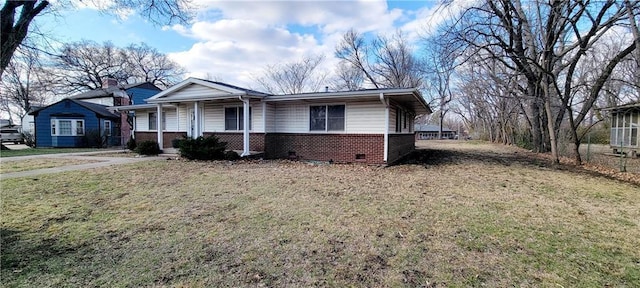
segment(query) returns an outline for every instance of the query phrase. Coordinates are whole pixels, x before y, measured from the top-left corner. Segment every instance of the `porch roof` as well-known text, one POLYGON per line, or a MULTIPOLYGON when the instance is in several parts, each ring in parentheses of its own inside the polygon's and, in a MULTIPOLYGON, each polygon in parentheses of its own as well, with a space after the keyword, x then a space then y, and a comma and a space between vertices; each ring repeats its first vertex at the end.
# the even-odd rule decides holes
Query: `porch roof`
POLYGON ((240 97, 245 98, 254 98, 261 99, 270 95, 261 92, 235 86, 224 83, 194 78, 189 78, 145 100, 150 104, 178 102, 202 101, 209 100, 240 99, 240 97))
POLYGON ((640 102, 635 102, 633 103, 629 103, 624 105, 609 107, 603 108, 600 110, 606 111, 610 111, 614 113, 624 112, 631 111, 640 111, 640 102))
POLYGON ((352 91, 330 92, 306 93, 299 94, 273 95, 267 97, 263 101, 268 102, 291 101, 306 101, 308 102, 332 100, 363 100, 380 99, 381 95, 401 105, 412 109, 418 114, 430 114, 432 111, 419 91, 414 88, 391 88, 387 89, 369 89, 352 91))

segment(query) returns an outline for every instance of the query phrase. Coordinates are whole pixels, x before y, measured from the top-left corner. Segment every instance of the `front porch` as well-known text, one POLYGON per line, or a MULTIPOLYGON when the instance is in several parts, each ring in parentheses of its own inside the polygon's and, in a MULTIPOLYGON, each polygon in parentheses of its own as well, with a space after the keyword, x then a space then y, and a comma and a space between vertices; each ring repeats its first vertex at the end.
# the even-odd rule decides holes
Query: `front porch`
MULTIPOLYGON (((265 148, 265 133, 249 133, 249 145, 250 149, 245 154, 244 143, 244 133, 234 132, 203 132, 202 137, 215 136, 222 142, 227 142, 227 150, 232 150, 243 156, 253 156, 259 154, 264 154, 265 148)), ((159 147, 169 155, 174 153, 168 153, 165 151, 174 151, 170 149, 175 149, 175 154, 178 154, 176 147, 173 147, 174 139, 184 139, 188 137, 186 132, 176 132, 162 131, 162 147, 159 147)), ((158 133, 153 131, 135 131, 135 138, 138 142, 150 140, 158 142, 158 133)))

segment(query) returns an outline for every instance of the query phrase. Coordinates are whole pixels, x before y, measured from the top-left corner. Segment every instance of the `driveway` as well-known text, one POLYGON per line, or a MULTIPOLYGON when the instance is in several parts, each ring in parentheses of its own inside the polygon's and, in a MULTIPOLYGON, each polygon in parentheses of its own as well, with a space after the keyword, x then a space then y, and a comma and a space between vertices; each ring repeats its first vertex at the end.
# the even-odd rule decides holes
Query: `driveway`
POLYGON ((112 151, 105 151, 85 152, 71 153, 49 154, 24 156, 0 158, 0 165, 5 162, 22 161, 30 159, 56 158, 73 159, 99 161, 99 162, 63 166, 48 168, 31 170, 0 174, 0 180, 21 177, 26 177, 70 171, 81 170, 124 164, 134 163, 144 161, 167 159, 167 156, 135 157, 136 158, 124 157, 115 157, 93 156, 91 155, 110 153, 115 153, 122 152, 122 150, 114 150, 112 151))

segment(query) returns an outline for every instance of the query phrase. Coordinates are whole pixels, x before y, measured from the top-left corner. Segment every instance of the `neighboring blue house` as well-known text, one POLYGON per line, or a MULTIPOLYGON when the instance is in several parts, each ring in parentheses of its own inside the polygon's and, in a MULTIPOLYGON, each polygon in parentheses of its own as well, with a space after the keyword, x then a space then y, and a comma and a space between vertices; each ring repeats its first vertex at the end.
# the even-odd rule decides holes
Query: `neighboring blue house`
POLYGON ((36 147, 73 147, 96 146, 116 146, 125 145, 130 138, 133 120, 131 115, 114 113, 106 109, 106 107, 131 105, 132 104, 145 104, 147 99, 163 90, 148 82, 120 85, 113 79, 104 79, 103 88, 83 92, 28 114, 34 115, 36 147), (102 136, 102 143, 97 143, 102 136))
POLYGON ((104 88, 87 91, 70 97, 69 98, 110 106, 119 106, 141 104, 146 104, 146 99, 162 91, 161 89, 149 82, 119 85, 111 79, 107 79, 103 85, 104 88))
POLYGON ((120 145, 120 141, 119 137, 112 137, 117 131, 114 124, 120 121, 120 115, 111 112, 107 110, 107 106, 68 98, 37 110, 31 113, 34 117, 35 121, 35 139, 36 147, 87 147, 120 145))

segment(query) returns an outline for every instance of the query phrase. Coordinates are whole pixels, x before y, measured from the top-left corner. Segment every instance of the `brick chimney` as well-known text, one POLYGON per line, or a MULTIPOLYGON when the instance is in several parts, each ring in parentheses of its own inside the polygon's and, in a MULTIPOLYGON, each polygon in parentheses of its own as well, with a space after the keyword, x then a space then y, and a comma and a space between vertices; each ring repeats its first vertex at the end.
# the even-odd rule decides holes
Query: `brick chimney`
POLYGON ((118 81, 116 79, 112 78, 103 78, 102 83, 102 88, 106 88, 115 87, 118 85, 118 81))

